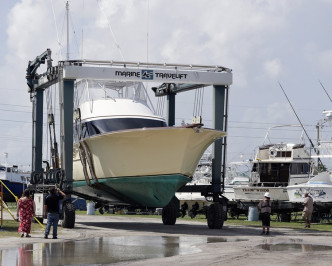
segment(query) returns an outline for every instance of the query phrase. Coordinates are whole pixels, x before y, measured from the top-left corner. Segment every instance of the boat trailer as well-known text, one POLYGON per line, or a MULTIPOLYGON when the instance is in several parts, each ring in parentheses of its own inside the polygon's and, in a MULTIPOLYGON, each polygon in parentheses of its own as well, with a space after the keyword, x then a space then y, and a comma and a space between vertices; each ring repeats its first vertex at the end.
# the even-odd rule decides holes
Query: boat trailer
MULTIPOLYGON (((221 66, 154 63, 89 60, 73 60, 59 61, 57 66, 52 66, 51 50, 48 49, 33 61, 29 61, 26 76, 30 98, 33 105, 32 159, 31 184, 30 189, 35 192, 45 193, 50 186, 55 185, 61 188, 68 195, 63 204, 63 226, 69 228, 74 227, 75 219, 75 212, 71 202, 71 195, 74 194, 73 187, 73 145, 74 89, 75 81, 83 78, 88 79, 114 81, 129 81, 161 83, 159 87, 152 87, 156 97, 167 96, 167 118, 168 126, 173 126, 175 122, 175 98, 178 93, 209 86, 213 88, 213 128, 227 132, 228 104, 228 95, 229 87, 232 83, 232 69, 221 66), (57 165, 45 172, 43 168, 42 152, 43 144, 43 109, 44 91, 59 82, 60 123, 60 156, 61 166, 57 165), (46 63, 47 70, 42 74, 37 74, 37 68, 46 63)), ((213 202, 210 206, 207 213, 208 227, 212 229, 221 229, 224 221, 227 217, 227 199, 222 196, 226 169, 226 136, 213 144, 212 177, 212 185, 186 186, 181 187, 179 192, 199 192, 207 198, 211 198, 213 202)), ((172 200, 163 210, 163 224, 175 224, 173 217, 170 222, 169 216, 174 217, 174 209, 180 210, 179 202, 174 195, 172 200)), ((57 162, 57 150, 52 150, 52 161, 57 162)), ((195 118, 195 125, 198 129, 201 125, 201 118, 195 118)))

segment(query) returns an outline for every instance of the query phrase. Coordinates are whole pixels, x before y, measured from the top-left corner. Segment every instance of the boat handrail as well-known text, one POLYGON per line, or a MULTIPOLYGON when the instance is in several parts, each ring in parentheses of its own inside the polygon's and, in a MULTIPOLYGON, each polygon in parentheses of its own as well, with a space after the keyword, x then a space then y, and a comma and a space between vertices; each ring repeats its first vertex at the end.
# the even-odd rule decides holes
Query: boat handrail
MULTIPOLYGON (((270 131, 273 129, 283 127, 301 127, 301 125, 287 124, 289 125, 280 125, 272 126, 269 128, 268 128, 267 132, 263 141, 263 145, 266 145, 267 140, 269 140, 271 145, 271 142, 269 138, 270 131)), ((303 129, 301 135, 300 139, 303 143, 303 129)))

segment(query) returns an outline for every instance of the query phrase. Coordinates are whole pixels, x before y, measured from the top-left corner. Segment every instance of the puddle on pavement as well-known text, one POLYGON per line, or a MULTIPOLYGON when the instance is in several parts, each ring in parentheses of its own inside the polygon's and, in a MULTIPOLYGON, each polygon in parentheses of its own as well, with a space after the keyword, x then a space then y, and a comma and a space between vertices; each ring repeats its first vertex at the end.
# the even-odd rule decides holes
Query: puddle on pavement
MULTIPOLYGON (((123 261, 144 260, 142 259, 169 257, 177 255, 192 254, 200 251, 196 246, 200 244, 207 243, 227 242, 226 238, 212 237, 175 237, 153 236, 128 236, 124 237, 102 237, 79 241, 38 243, 30 244, 25 244, 17 248, 0 250, 0 265, 71 265, 94 264, 103 264, 114 263, 123 261)), ((229 241, 236 241, 238 240, 227 240, 229 241)))
POLYGON ((248 241, 248 239, 229 239, 217 237, 207 237, 207 241, 205 242, 209 243, 213 243, 228 242, 233 242, 248 241))
POLYGON ((276 244, 264 244, 257 246, 265 250, 272 251, 281 251, 300 252, 319 251, 328 251, 332 250, 332 246, 317 245, 300 243, 280 243, 276 244))

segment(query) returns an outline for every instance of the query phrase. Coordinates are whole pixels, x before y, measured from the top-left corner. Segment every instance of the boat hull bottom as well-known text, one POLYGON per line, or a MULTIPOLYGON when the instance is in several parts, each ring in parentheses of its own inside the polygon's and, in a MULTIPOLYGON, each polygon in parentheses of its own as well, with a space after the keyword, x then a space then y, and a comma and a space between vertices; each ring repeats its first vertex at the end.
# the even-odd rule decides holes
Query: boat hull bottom
POLYGON ((85 181, 74 181, 73 186, 74 192, 85 198, 97 198, 101 201, 107 202, 110 204, 125 204, 146 207, 165 207, 174 196, 176 191, 185 184, 191 181, 191 178, 180 174, 174 174, 172 175, 142 176, 138 177, 124 177, 99 179, 97 184, 92 181, 91 180, 92 186, 88 186, 85 181))

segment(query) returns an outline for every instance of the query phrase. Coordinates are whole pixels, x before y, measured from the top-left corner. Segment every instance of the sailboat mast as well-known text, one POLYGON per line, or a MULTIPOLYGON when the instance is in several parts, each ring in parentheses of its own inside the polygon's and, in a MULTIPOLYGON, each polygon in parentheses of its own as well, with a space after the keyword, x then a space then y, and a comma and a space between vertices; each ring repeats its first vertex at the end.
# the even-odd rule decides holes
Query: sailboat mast
POLYGON ((70 51, 69 46, 69 3, 67 0, 66 7, 66 12, 67 28, 67 47, 66 60, 69 60, 69 49, 70 51))

